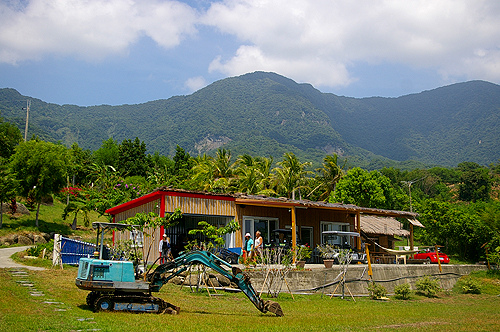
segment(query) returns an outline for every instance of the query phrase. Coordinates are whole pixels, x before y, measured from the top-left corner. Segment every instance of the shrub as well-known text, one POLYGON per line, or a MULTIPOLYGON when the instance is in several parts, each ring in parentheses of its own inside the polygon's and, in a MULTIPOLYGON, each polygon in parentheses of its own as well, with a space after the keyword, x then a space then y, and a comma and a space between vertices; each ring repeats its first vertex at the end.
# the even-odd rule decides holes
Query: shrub
POLYGON ((384 297, 387 295, 387 291, 385 287, 375 283, 373 282, 369 284, 368 289, 371 299, 379 299, 384 297))
POLYGON ((437 280, 437 279, 429 277, 430 276, 426 276, 416 281, 415 285, 418 292, 419 293, 424 295, 428 297, 434 297, 440 290, 441 289, 437 280))
POLYGON ((467 294, 481 294, 481 286, 478 281, 477 281, 470 277, 464 277, 466 278, 461 278, 461 280, 459 280, 459 286, 462 293, 467 294))
POLYGON ((29 256, 41 257, 42 254, 44 249, 46 249, 45 258, 50 257, 52 254, 54 244, 53 240, 50 241, 44 244, 38 244, 29 248, 26 250, 26 254, 29 256))
POLYGON ((410 298, 411 290, 410 284, 406 283, 402 284, 401 284, 394 287, 394 291, 397 298, 401 299, 406 300, 410 298))

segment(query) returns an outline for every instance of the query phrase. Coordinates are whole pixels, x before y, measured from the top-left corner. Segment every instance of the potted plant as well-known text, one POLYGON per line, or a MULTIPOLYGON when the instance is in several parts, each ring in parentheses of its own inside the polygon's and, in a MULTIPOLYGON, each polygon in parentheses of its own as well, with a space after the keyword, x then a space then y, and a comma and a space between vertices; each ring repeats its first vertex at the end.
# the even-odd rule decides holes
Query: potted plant
POLYGON ((318 245, 317 248, 320 253, 321 257, 323 258, 323 262, 326 268, 331 268, 335 262, 335 258, 338 254, 334 248, 333 246, 326 244, 322 245, 318 245))
POLYGON ((296 260, 296 267, 299 268, 304 268, 306 260, 310 258, 311 256, 312 251, 309 245, 307 244, 300 246, 297 251, 296 260))

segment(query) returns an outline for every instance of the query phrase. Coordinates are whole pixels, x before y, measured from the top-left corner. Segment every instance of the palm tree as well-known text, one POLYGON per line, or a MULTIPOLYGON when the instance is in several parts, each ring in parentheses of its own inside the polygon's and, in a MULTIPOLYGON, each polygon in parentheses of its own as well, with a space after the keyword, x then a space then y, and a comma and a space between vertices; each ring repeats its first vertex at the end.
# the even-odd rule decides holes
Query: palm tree
POLYGON ((73 217, 72 230, 76 230, 77 226, 77 221, 78 215, 79 213, 83 214, 84 221, 84 225, 87 227, 89 224, 90 219, 88 214, 90 210, 86 205, 80 206, 73 202, 70 202, 65 208, 62 215, 62 219, 65 220, 69 214, 74 213, 73 217))
POLYGON ((278 194, 285 194, 289 198, 295 198, 295 191, 298 190, 307 188, 307 175, 313 172, 311 172, 306 170, 307 167, 311 166, 311 162, 300 163, 296 156, 292 153, 285 153, 282 161, 277 163, 279 167, 273 169, 274 173, 273 177, 277 190, 278 194))
POLYGON ((237 190, 249 194, 262 194, 271 195, 276 193, 270 188, 270 176, 271 172, 272 158, 258 157, 254 158, 247 154, 239 156, 235 164, 236 165, 234 173, 237 177, 237 190))
POLYGON ((212 189, 215 182, 214 175, 216 171, 215 169, 215 165, 213 161, 213 157, 204 154, 201 156, 199 156, 194 159, 195 164, 192 170, 193 174, 191 181, 196 188, 202 190, 210 191, 212 189))
POLYGON ((214 178, 230 178, 232 175, 232 170, 233 166, 230 163, 231 157, 231 153, 229 150, 223 149, 218 149, 216 155, 214 162, 215 171, 214 178))
POLYGON ((336 185, 343 175, 346 162, 341 166, 339 166, 338 161, 338 157, 335 153, 334 155, 326 155, 322 163, 323 167, 315 170, 319 173, 316 177, 317 186, 309 193, 308 197, 312 194, 318 189, 319 189, 323 192, 319 195, 319 199, 327 201, 330 195, 335 189, 336 185))

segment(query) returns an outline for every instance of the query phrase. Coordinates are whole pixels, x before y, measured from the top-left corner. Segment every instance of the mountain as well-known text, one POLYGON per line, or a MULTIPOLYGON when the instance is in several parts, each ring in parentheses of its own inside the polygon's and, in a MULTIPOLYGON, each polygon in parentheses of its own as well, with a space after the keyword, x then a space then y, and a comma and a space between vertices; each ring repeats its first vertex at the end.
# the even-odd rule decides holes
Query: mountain
POLYGON ((173 156, 177 143, 192 155, 214 152, 219 146, 231 150, 234 156, 244 153, 263 156, 273 156, 275 160, 280 160, 284 152, 294 152, 303 161, 309 160, 319 164, 325 154, 334 153, 366 164, 373 160, 380 165, 391 165, 391 160, 403 162, 411 160, 427 164, 453 166, 464 161, 473 161, 484 165, 500 160, 500 86, 482 80, 456 84, 397 98, 349 98, 321 92, 309 84, 300 84, 274 73, 256 72, 218 81, 188 96, 177 96, 164 100, 151 101, 143 104, 114 106, 104 105, 87 107, 51 104, 22 95, 14 89, 0 89, 0 114, 4 119, 16 123, 24 132, 26 99, 31 98, 29 136, 35 134, 47 140, 59 141, 68 146, 77 141, 81 148, 98 149, 104 139, 112 137, 119 142, 137 137, 144 141, 151 152, 173 156))

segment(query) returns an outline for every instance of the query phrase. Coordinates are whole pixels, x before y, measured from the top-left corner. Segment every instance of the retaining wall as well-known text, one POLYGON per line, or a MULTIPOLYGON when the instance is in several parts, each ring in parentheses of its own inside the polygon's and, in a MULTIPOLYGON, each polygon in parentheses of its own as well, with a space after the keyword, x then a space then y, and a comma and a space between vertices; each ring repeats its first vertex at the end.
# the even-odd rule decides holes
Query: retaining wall
MULTIPOLYGON (((392 294, 396 285, 408 282, 415 290, 415 283, 418 279, 427 275, 437 278, 442 288, 447 290, 452 288, 460 277, 469 274, 473 271, 488 269, 483 265, 442 265, 442 271, 440 274, 438 265, 418 265, 374 264, 372 267, 374 281, 384 286, 387 290, 389 294, 392 294)), ((332 293, 338 284, 340 269, 338 265, 331 268, 325 268, 319 265, 315 266, 307 264, 305 270, 301 271, 294 270, 289 272, 286 281, 292 292, 297 293, 312 293, 317 292, 332 293)), ((367 287, 369 282, 367 265, 350 265, 347 271, 346 278, 346 284, 353 295, 368 295, 367 287)), ((261 290, 265 276, 264 272, 257 269, 249 272, 254 287, 257 291, 261 290)), ((282 291, 287 292, 287 286, 283 282, 282 291)), ((338 288, 335 294, 339 294, 340 290, 338 288)), ((348 294, 347 288, 345 291, 348 294)))

